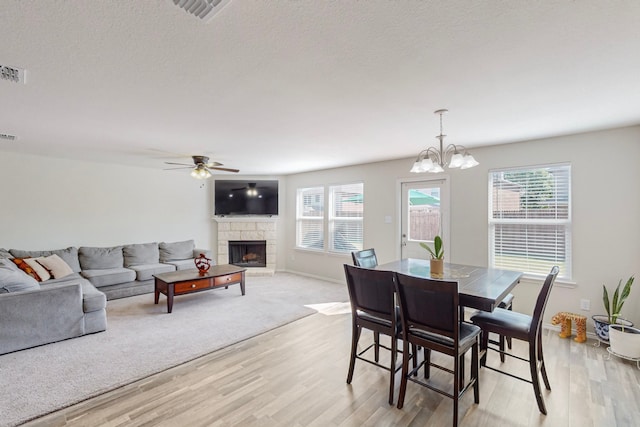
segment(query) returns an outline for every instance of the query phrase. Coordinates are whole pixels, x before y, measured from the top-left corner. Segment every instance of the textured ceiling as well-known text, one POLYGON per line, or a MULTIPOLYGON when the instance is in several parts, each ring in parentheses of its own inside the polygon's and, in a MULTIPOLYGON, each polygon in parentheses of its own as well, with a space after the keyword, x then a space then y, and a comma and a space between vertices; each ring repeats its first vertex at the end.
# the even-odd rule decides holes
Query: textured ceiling
POLYGON ((204 154, 245 174, 283 174, 413 156, 435 142, 439 124, 434 109, 449 108, 443 124, 448 141, 474 147, 640 124, 640 0, 461 1, 409 0, 233 0, 206 24, 166 0, 111 1, 0 0, 0 63, 27 69, 27 85, 0 80, 0 133, 17 135, 17 141, 0 141, 0 150, 163 169, 165 161, 189 161, 188 155, 204 154))

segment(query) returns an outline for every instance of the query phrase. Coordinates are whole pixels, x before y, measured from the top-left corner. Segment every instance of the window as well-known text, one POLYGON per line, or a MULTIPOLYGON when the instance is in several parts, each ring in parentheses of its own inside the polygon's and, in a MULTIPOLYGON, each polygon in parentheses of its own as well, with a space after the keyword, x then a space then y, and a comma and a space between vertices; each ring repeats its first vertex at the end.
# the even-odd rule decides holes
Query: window
POLYGON ((571 279, 571 223, 570 164, 554 165, 490 171, 489 176, 489 224, 490 258, 489 263, 491 267, 522 271, 529 274, 546 275, 555 264, 560 268, 559 278, 571 279))
POLYGON ((363 249, 363 209, 364 203, 362 182, 354 184, 340 185, 330 187, 330 199, 331 211, 328 224, 329 230, 329 251, 348 252, 363 249))
POLYGON ((297 216, 296 239, 296 245, 302 248, 324 250, 324 187, 314 187, 312 188, 306 188, 298 189, 297 194, 297 216))
POLYGON ((325 187, 300 188, 297 192, 297 216, 296 245, 300 248, 334 252, 349 252, 363 249, 363 183, 337 185, 328 187, 328 218, 325 214, 325 187), (327 244, 325 248, 325 233, 327 237, 327 244))

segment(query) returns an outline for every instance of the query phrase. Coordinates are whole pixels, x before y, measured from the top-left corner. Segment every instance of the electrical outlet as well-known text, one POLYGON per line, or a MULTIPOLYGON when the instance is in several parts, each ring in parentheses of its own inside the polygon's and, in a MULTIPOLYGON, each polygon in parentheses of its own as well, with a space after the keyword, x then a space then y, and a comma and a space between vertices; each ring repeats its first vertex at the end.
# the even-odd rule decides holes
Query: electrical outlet
POLYGON ((581 310, 588 311, 590 311, 590 300, 586 299, 581 299, 580 302, 580 306, 581 310))

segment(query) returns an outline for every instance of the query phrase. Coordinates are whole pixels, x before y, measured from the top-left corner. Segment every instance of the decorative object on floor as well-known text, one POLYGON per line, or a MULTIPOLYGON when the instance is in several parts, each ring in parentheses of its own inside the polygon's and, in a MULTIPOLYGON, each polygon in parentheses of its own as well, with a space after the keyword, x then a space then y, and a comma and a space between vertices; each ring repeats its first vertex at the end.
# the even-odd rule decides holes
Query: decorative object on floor
POLYGON ((586 316, 581 315, 568 312, 560 312, 553 316, 551 322, 552 325, 561 324, 561 331, 559 335, 560 338, 569 338, 572 334, 572 320, 575 321, 577 334, 574 340, 579 343, 583 343, 587 340, 586 335, 586 316))
POLYGON ((622 306, 629 295, 634 281, 634 276, 630 276, 621 291, 622 281, 620 280, 610 301, 609 293, 605 285, 603 285, 603 304, 607 315, 593 315, 594 325, 595 331, 599 341, 595 346, 599 346, 600 342, 609 343, 609 325, 620 324, 626 327, 632 327, 633 323, 620 317, 622 306))
POLYGON ((230 0, 171 0, 174 4, 182 9, 207 23, 224 7, 232 1, 230 0))
POLYGON ((425 243, 421 241, 420 246, 427 250, 431 254, 430 265, 430 272, 432 277, 439 278, 443 277, 444 271, 444 252, 442 238, 437 234, 434 239, 434 248, 432 249, 425 243))
POLYGON ((610 347, 607 348, 610 354, 626 359, 635 361, 639 370, 640 368, 640 330, 635 328, 616 324, 611 324, 609 328, 610 347))
POLYGON ((225 168, 219 167, 223 165, 218 162, 209 162, 209 157, 205 156, 200 156, 194 155, 192 157, 193 161, 193 165, 184 163, 168 162, 164 162, 169 165, 178 165, 179 167, 164 169, 166 170, 185 169, 192 169, 191 176, 197 179, 206 179, 212 176, 211 170, 217 170, 236 173, 240 171, 237 169, 225 168))
POLYGON ((450 168, 456 168, 465 169, 474 167, 479 164, 463 145, 450 144, 444 150, 444 140, 445 136, 442 132, 442 115, 449 111, 446 109, 440 109, 433 112, 440 115, 440 134, 436 137, 439 141, 439 149, 435 147, 430 147, 420 152, 410 171, 414 173, 425 173, 423 172, 438 173, 443 172, 445 164, 450 168))
POLYGON ((211 259, 206 257, 205 254, 201 253, 198 257, 194 259, 195 266, 196 266, 199 271, 200 275, 203 275, 207 273, 211 266, 211 259))

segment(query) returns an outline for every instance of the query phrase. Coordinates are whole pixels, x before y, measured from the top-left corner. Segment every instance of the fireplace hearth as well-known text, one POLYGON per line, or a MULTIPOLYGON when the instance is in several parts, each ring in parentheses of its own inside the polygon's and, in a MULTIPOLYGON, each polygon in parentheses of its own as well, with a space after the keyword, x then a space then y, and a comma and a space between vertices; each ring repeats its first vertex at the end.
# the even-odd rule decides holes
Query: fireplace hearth
POLYGON ((242 267, 267 267, 266 250, 266 240, 242 240, 240 241, 229 241, 228 244, 229 264, 231 264, 242 267))

